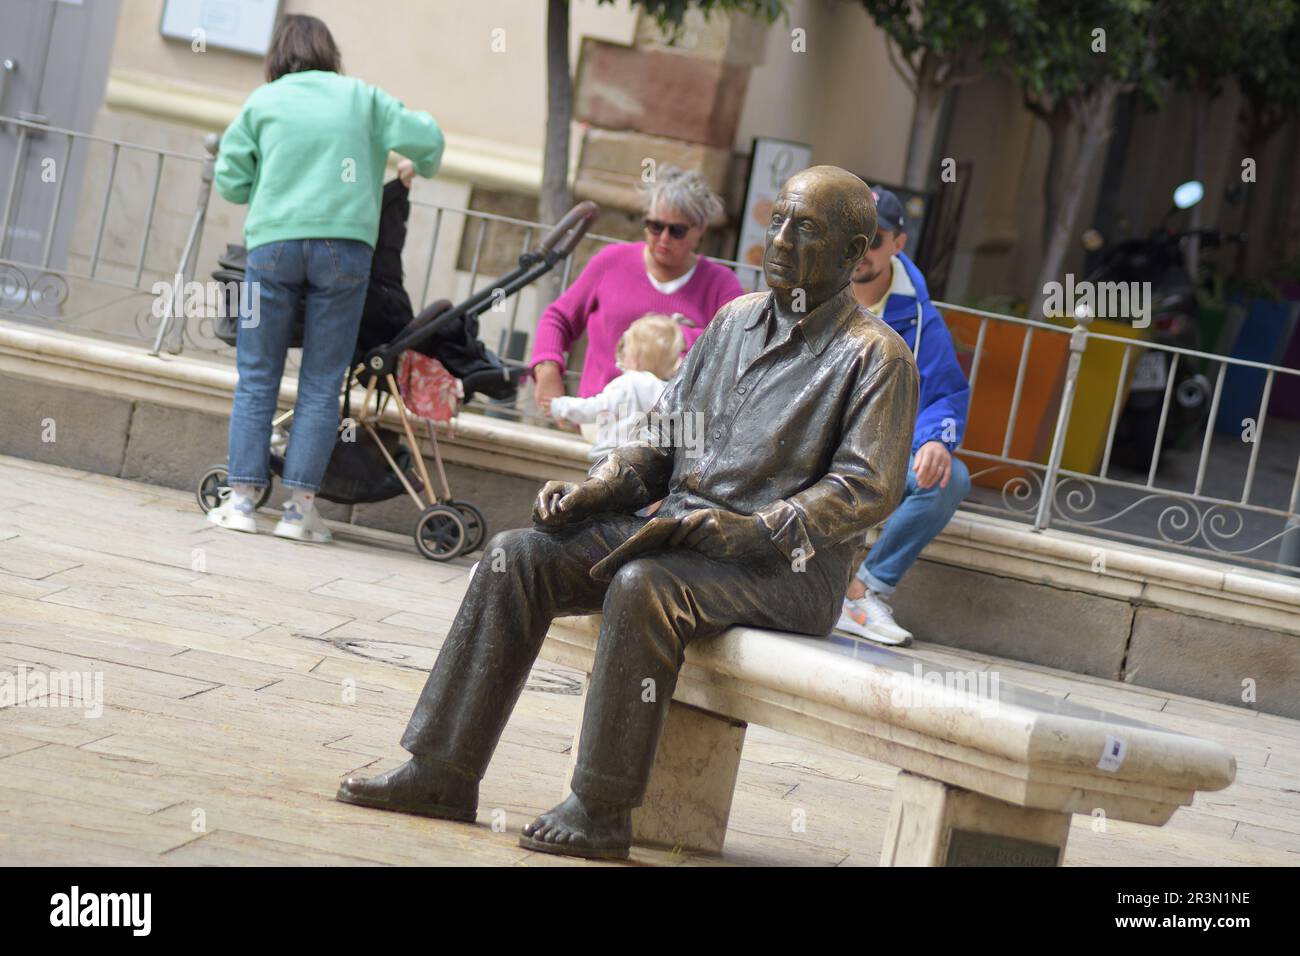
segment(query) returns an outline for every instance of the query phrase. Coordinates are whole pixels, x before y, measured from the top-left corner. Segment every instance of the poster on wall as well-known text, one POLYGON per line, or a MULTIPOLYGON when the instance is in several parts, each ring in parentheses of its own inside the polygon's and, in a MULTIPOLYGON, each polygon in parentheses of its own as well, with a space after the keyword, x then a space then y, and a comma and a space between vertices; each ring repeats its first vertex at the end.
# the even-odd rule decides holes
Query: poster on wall
POLYGON ((229 50, 264 57, 268 51, 272 34, 279 15, 282 0, 164 0, 160 29, 162 36, 192 44, 201 39, 205 47, 229 50))
POLYGON ((770 138, 755 138, 743 212, 739 230, 735 259, 741 264, 758 267, 758 273, 748 268, 737 268, 737 274, 745 291, 765 291, 767 287, 761 272, 767 231, 774 201, 788 177, 811 164, 812 149, 810 145, 770 138))

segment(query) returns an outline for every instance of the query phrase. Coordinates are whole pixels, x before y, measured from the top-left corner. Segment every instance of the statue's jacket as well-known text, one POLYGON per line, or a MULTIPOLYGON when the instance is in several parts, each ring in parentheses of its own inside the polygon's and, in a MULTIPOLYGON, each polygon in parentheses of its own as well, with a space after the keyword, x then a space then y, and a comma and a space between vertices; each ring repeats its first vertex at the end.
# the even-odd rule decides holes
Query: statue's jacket
POLYGON ((619 510, 636 508, 663 498, 658 516, 679 517, 699 508, 719 508, 759 518, 768 531, 774 548, 795 566, 815 562, 823 573, 846 581, 865 532, 888 516, 903 497, 916 413, 919 377, 911 352, 896 332, 861 308, 847 285, 765 346, 772 294, 745 294, 722 307, 666 388, 635 441, 620 446, 592 468, 590 475, 611 483, 619 510))

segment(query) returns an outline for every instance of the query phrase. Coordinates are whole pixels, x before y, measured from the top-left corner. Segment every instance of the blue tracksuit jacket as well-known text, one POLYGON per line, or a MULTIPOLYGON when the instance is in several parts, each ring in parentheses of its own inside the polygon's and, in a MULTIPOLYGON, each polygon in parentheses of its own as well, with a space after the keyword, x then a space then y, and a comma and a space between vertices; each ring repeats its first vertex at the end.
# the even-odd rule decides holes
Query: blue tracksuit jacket
POLYGON ((915 354, 920 378, 920 391, 912 447, 913 454, 922 445, 931 440, 941 441, 951 452, 959 444, 964 434, 970 395, 969 385, 958 363, 952 339, 941 315, 930 299, 923 276, 913 262, 901 252, 894 259, 893 281, 882 318, 902 337, 915 354), (919 349, 917 345, 918 325, 920 330, 919 349))

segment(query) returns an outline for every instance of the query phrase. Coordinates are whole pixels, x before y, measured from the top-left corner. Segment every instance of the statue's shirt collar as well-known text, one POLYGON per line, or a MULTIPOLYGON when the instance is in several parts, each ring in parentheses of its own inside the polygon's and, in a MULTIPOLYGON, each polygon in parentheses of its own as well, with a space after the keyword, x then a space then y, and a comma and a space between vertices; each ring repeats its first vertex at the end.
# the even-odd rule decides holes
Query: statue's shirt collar
MULTIPOLYGON (((791 333, 798 332, 813 355, 820 356, 847 320, 859 306, 853 294, 851 285, 846 284, 840 291, 819 305, 796 322, 791 333)), ((761 308, 744 325, 747 332, 761 326, 766 329, 766 323, 775 310, 774 296, 770 292, 761 308)))

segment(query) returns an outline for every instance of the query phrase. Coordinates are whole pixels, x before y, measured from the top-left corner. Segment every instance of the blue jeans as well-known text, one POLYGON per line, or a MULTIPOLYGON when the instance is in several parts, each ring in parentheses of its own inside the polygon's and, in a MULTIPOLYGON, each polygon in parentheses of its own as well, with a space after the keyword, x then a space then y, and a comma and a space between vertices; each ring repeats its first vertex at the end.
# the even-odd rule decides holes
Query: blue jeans
POLYGON ((269 443, 281 379, 300 301, 304 303, 305 325, 297 396, 282 481, 289 488, 318 491, 335 443, 340 419, 339 402, 344 376, 355 349, 371 269, 372 247, 362 241, 342 239, 303 239, 268 243, 253 248, 248 255, 237 341, 238 380, 229 429, 229 483, 261 487, 269 484, 269 443))
POLYGON ((887 519, 881 533, 855 575, 869 590, 884 594, 891 594, 905 573, 915 562, 923 549, 946 525, 971 488, 968 468, 954 455, 950 478, 946 488, 940 488, 938 482, 925 489, 920 488, 909 462, 904 496, 899 506, 887 519))

